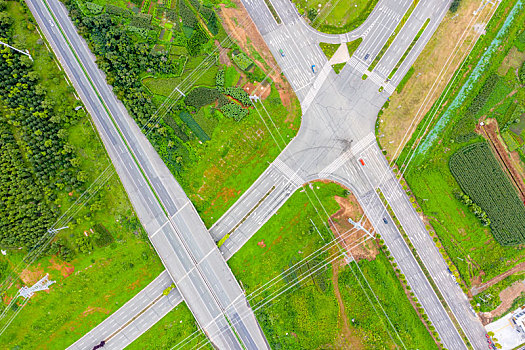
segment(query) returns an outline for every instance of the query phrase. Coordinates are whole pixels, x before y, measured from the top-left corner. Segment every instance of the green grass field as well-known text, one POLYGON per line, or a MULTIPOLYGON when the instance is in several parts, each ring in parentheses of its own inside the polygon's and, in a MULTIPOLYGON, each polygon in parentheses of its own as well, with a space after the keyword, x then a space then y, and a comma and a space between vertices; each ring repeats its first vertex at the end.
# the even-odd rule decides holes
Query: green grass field
POLYGON ((306 15, 311 22, 313 27, 327 33, 344 33, 356 28, 364 22, 379 0, 350 0, 346 1, 330 0, 293 0, 300 13, 306 15))
POLYGON ((333 44, 321 42, 319 45, 327 58, 329 60, 331 59, 341 44, 333 44))
MULTIPOLYGON (((197 161, 187 164, 183 172, 177 173, 177 179, 191 199, 208 228, 225 212, 258 177, 275 158, 279 154, 280 150, 266 128, 265 123, 271 127, 272 133, 277 133, 270 119, 262 108, 258 107, 260 114, 255 109, 251 109, 249 116, 239 122, 223 117, 219 119, 214 129, 213 133, 209 134, 211 140, 201 145, 194 139, 192 146, 195 151, 195 157, 197 161)), ((272 88, 271 94, 263 103, 283 138, 288 142, 296 134, 300 120, 300 115, 292 116, 293 121, 288 120, 289 116, 287 109, 282 105, 276 89, 272 88)), ((280 147, 284 144, 279 137, 280 147)))
POLYGON ((180 349, 193 349, 197 348, 206 349, 212 349, 207 342, 207 338, 198 328, 195 320, 184 302, 177 306, 152 327, 133 342, 125 349, 132 350, 169 349, 175 346, 180 349))
MULTIPOLYGON (((313 189, 298 190, 286 203, 229 261, 229 265, 246 290, 249 301, 273 349, 312 349, 357 346, 369 349, 384 348, 393 348, 395 344, 402 346, 398 339, 392 340, 387 332, 395 333, 383 314, 375 314, 374 307, 379 308, 378 304, 371 305, 358 282, 364 283, 363 277, 353 277, 360 272, 354 264, 339 271, 338 283, 350 329, 350 339, 343 339, 341 335, 343 321, 333 283, 333 270, 328 258, 337 251, 329 250, 312 259, 308 259, 308 264, 299 264, 303 259, 324 246, 333 237, 327 226, 328 221, 320 202, 329 214, 335 213, 339 207, 334 199, 334 195, 345 196, 342 188, 334 184, 313 183, 313 189)), ((359 265, 387 313, 392 319, 396 330, 405 344, 418 344, 419 349, 435 349, 435 345, 405 295, 386 257, 381 255, 372 261, 361 261, 359 265)))
MULTIPOLYGON (((477 63, 488 47, 505 21, 515 2, 506 1, 504 6, 500 6, 488 26, 487 35, 482 37, 473 50, 469 59, 469 64, 462 67, 458 75, 459 79, 455 80, 445 98, 444 108, 439 110, 433 125, 443 126, 440 130, 436 141, 430 148, 423 148, 415 158, 405 174, 407 182, 444 246, 466 283, 470 286, 474 277, 481 276, 482 280, 487 280, 509 269, 517 263, 525 260, 525 254, 519 246, 505 248, 495 241, 490 229, 482 225, 468 207, 455 198, 454 193, 460 189, 448 167, 448 160, 459 148, 483 139, 473 132, 477 119, 484 115, 501 121, 514 98, 505 97, 508 92, 515 90, 519 97, 523 92, 514 73, 509 76, 505 69, 498 69, 514 45, 515 39, 524 30, 525 13, 518 11, 507 31, 501 37, 489 59, 483 59, 488 68, 477 72, 474 79, 468 80, 477 63), (506 73, 505 77, 500 77, 491 94, 483 99, 476 97, 491 74, 497 74, 498 70, 506 73), (472 85, 465 86, 470 92, 461 103, 455 104, 451 101, 457 97, 467 81, 472 81, 472 85), (474 101, 483 101, 484 105, 476 107, 474 116, 470 116, 467 112, 474 101), (439 118, 443 118, 444 112, 449 107, 448 117, 435 124, 439 118)), ((426 126, 425 122, 432 116, 433 108, 425 118, 397 161, 400 166, 408 154, 420 129, 426 126)))

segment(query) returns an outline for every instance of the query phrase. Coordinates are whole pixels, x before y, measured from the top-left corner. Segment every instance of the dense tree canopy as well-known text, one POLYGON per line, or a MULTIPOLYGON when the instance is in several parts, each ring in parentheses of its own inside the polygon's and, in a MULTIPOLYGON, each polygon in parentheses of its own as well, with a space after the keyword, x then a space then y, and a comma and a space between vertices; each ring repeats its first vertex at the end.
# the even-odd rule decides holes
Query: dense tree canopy
MULTIPOLYGON (((38 74, 33 70, 32 63, 27 57, 2 46, 0 50, 0 132, 0 246, 32 246, 44 234, 54 221, 57 214, 53 202, 57 190, 64 191, 80 190, 83 186, 83 180, 78 173, 72 146, 67 143, 67 133, 64 129, 77 119, 77 112, 71 107, 56 103, 47 96, 44 87, 39 84, 38 74)), ((10 21, 4 25, 0 25, 0 41, 11 42, 13 35, 10 21)), ((6 15, 5 8, 0 15, 6 15)))

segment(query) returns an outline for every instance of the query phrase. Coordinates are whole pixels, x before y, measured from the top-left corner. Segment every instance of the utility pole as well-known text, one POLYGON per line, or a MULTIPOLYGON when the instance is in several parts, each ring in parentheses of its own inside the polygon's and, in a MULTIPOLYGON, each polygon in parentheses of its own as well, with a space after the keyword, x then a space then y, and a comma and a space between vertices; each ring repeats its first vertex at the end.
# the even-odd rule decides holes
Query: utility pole
POLYGON ((10 48, 18 52, 27 56, 33 61, 32 56, 30 55, 28 50, 24 51, 18 49, 8 44, 1 41, 0 40, 0 44, 10 48))
POLYGON ((20 296, 24 297, 26 299, 31 298, 34 294, 35 292, 44 290, 48 290, 50 285, 51 285, 57 282, 48 280, 48 274, 47 274, 32 286, 30 287, 25 286, 20 289, 19 292, 20 296))

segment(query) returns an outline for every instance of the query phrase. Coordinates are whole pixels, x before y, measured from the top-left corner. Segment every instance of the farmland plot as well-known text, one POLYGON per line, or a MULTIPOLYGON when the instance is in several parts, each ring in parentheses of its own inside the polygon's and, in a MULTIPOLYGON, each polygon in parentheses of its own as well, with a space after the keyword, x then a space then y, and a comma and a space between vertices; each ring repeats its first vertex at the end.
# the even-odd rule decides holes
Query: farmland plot
POLYGON ((459 149, 450 159, 449 166, 452 174, 464 192, 478 205, 486 212, 490 219, 492 232, 496 240, 503 245, 515 245, 525 242, 525 208, 509 179, 493 156, 487 142, 478 142, 459 149))

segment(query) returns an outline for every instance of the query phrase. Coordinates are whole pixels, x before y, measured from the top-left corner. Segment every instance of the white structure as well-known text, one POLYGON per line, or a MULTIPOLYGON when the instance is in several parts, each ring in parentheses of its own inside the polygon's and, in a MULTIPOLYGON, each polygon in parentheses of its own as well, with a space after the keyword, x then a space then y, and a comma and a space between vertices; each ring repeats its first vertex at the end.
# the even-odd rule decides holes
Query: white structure
POLYGON ((493 338, 498 340, 494 342, 500 344, 502 350, 511 350, 521 345, 525 344, 525 306, 523 306, 509 313, 500 319, 485 326, 487 332, 493 332, 494 334, 493 338))
POLYGON ((50 285, 54 284, 57 281, 52 281, 48 280, 48 274, 45 275, 45 276, 31 287, 29 287, 25 286, 21 288, 19 292, 20 296, 21 296, 27 299, 33 296, 35 292, 44 290, 48 290, 50 285))
POLYGON ((6 43, 0 41, 0 44, 10 48, 22 54, 28 56, 33 62, 32 56, 30 55, 28 50, 23 51, 16 48, 6 43))

